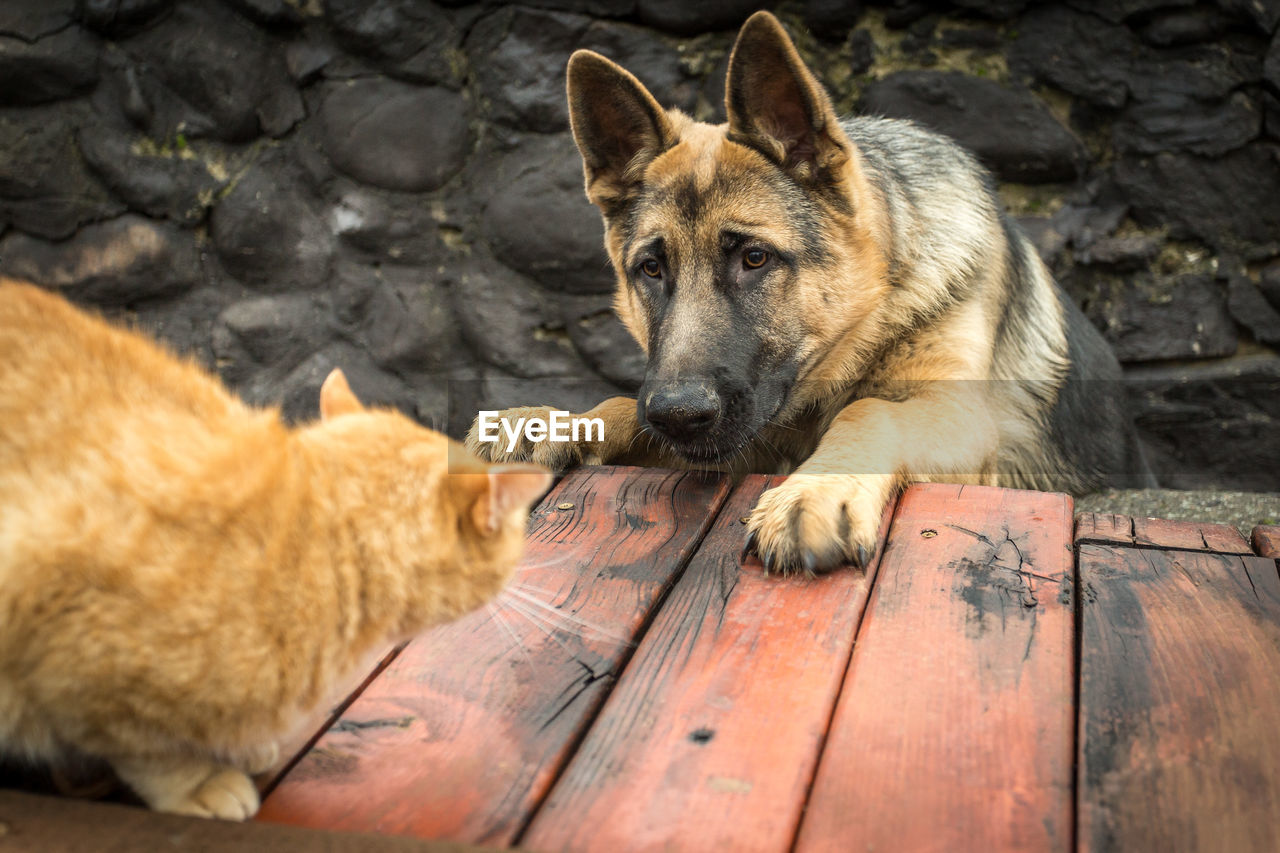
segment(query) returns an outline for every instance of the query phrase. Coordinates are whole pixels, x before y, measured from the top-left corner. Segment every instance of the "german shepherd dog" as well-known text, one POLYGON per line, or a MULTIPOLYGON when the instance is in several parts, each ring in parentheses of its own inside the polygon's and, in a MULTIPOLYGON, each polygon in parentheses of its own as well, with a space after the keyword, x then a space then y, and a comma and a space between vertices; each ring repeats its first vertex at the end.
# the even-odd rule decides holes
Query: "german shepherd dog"
MULTIPOLYGON (((865 565, 876 544, 883 508, 906 483, 926 480, 1081 492, 1145 469, 1137 439, 1118 399, 1120 368, 1104 340, 1060 290, 1028 240, 1002 211, 988 173, 956 143, 904 121, 859 117, 842 121, 776 18, 759 11, 743 25, 731 55, 726 84, 727 123, 713 126, 663 108, 633 75, 597 53, 580 50, 568 62, 567 85, 573 135, 584 161, 587 195, 604 216, 607 250, 617 275, 616 312, 648 356, 638 399, 612 398, 584 414, 606 424, 601 442, 482 444, 473 425, 466 446, 485 459, 528 459, 560 470, 582 463, 652 464, 793 475, 763 495, 748 519, 746 545, 769 571, 818 571, 849 562, 865 565)), ((507 410, 504 417, 547 416, 546 408, 507 410)))

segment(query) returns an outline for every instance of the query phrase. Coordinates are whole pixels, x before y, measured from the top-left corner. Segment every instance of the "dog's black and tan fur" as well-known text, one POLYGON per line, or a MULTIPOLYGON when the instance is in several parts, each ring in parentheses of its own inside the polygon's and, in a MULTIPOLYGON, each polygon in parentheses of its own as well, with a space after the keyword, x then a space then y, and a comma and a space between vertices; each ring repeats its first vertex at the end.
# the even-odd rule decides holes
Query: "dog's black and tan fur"
MULTIPOLYGON (((749 519, 748 540, 769 569, 814 571, 848 561, 866 562, 887 500, 905 483, 926 480, 1082 491, 1142 467, 1140 450, 1116 399, 1119 367, 1103 340, 1059 290, 1032 246, 1002 211, 987 173, 955 143, 906 122, 862 117, 841 121, 776 19, 761 11, 744 24, 730 60, 726 90, 727 124, 712 126, 661 108, 635 77, 600 55, 580 50, 568 63, 568 91, 573 132, 584 160, 587 196, 604 214, 607 249, 618 275, 616 311, 649 357, 638 399, 612 398, 586 414, 605 419, 605 441, 594 445, 525 444, 514 454, 561 469, 584 461, 695 466, 734 471, 795 473, 762 497, 749 519)), ((503 454, 477 441, 474 428, 467 445, 483 457, 503 454)))

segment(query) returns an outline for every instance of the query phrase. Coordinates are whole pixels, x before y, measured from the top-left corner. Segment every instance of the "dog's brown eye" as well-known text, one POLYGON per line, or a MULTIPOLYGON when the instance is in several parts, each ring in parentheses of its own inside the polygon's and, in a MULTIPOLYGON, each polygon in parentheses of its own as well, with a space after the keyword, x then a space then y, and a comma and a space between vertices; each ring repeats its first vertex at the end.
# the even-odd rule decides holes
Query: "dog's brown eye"
POLYGON ((641 266, 642 273, 651 278, 658 278, 661 274, 661 266, 657 260, 650 259, 643 262, 641 266))
POLYGON ((769 260, 769 253, 760 249, 751 249, 744 253, 743 257, 744 267, 751 269, 756 269, 761 267, 769 260))

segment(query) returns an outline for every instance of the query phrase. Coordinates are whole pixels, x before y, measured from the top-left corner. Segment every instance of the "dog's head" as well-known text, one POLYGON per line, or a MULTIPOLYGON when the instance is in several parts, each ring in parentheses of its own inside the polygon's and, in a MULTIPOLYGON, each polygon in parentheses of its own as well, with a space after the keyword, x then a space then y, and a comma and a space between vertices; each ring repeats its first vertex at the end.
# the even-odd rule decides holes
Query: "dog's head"
POLYGON ((568 66, 568 96, 574 137, 583 156, 587 195, 604 215, 607 248, 618 276, 617 312, 649 357, 645 379, 638 396, 639 418, 690 460, 709 462, 729 457, 749 442, 763 426, 808 401, 817 386, 838 380, 839 353, 873 305, 885 276, 872 231, 879 226, 870 210, 856 152, 840 125, 828 98, 773 15, 761 11, 744 23, 730 58, 726 87, 727 124, 711 126, 662 107, 635 77, 606 58, 588 51, 575 52, 568 66))

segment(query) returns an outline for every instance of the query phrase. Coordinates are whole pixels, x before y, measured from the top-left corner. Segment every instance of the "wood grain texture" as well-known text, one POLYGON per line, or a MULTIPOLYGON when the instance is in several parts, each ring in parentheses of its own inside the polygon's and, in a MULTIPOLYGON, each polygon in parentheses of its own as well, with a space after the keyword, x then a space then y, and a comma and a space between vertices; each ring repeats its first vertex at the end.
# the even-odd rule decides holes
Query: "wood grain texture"
POLYGON ((687 561, 729 490, 726 477, 685 472, 601 467, 572 471, 550 494, 532 517, 526 556, 513 587, 521 592, 504 594, 498 606, 434 630, 410 643, 265 801, 260 820, 503 845, 511 842, 542 797, 632 649, 632 641, 687 561))
POLYGON ((843 568, 818 578, 765 576, 756 557, 740 563, 745 528, 742 522, 766 487, 783 479, 752 476, 736 489, 717 523, 671 593, 583 743, 519 843, 535 850, 787 850, 791 844, 874 572, 843 568))
POLYGON ((1070 498, 1063 495, 967 486, 929 485, 912 488, 899 503, 795 847, 796 851, 907 850, 1067 850, 1072 840, 1074 621, 1070 498))
POLYGON ((1280 526, 1272 525, 1260 525, 1253 528, 1252 535, 1252 541, 1255 552, 1260 556, 1280 559, 1280 526))
POLYGON ((1125 545, 1162 549, 1238 554, 1253 554, 1249 544, 1236 528, 1229 525, 1133 517, 1099 513, 1081 513, 1076 521, 1075 542, 1082 543, 1125 545))
POLYGON ((1120 548, 1086 544, 1079 551, 1082 626, 1078 829, 1079 847, 1087 851, 1178 850, 1275 851, 1280 823, 1280 731, 1273 714, 1280 691, 1280 580, 1273 560, 1260 557, 1120 548))

